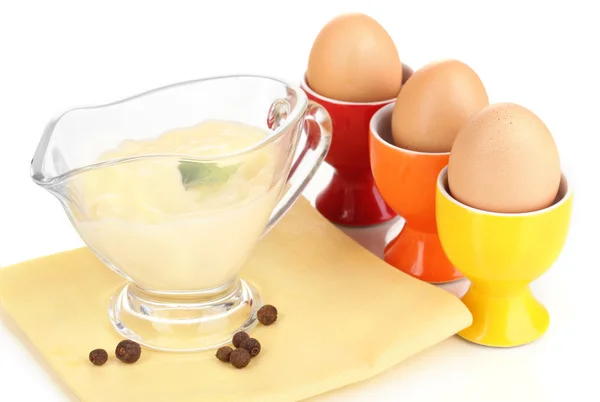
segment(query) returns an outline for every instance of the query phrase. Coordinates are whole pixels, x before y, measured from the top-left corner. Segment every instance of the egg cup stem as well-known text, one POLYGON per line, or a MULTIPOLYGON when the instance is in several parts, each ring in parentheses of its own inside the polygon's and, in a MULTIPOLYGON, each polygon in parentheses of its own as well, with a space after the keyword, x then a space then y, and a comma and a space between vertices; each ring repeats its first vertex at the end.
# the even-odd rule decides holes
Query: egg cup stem
POLYGON ((376 186, 369 167, 359 171, 355 169, 347 170, 333 166, 334 172, 331 180, 318 196, 315 203, 318 211, 332 223, 349 226, 368 226, 387 222, 396 216, 395 212, 385 203, 376 186))
POLYGON ((487 346, 498 347, 512 347, 527 344, 541 337, 549 327, 549 315, 545 307, 534 298, 528 283, 516 282, 500 283, 496 282, 490 283, 473 278, 471 287, 462 299, 473 315, 473 324, 465 330, 459 332, 459 336, 471 342, 487 346))
POLYGON ((410 227, 410 223, 407 223, 398 236, 391 241, 386 247, 384 251, 384 258, 387 263, 416 278, 431 283, 447 283, 463 278, 462 274, 456 270, 446 256, 442 248, 437 232, 426 232, 416 230, 410 227))

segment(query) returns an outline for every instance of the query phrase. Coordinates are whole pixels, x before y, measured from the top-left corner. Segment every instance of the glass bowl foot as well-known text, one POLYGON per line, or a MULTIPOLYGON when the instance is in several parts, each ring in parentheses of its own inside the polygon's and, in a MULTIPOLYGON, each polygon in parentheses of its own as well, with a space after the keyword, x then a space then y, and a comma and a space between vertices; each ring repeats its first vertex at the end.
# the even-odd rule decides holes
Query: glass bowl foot
POLYGON ((128 284, 118 290, 111 300, 109 310, 110 319, 117 332, 125 338, 130 339, 146 347, 157 350, 173 352, 193 352, 214 349, 229 343, 236 332, 249 330, 255 326, 257 321, 256 314, 262 304, 260 296, 253 286, 242 280, 238 279, 219 289, 206 292, 168 294, 149 292, 141 289, 133 283, 128 284))

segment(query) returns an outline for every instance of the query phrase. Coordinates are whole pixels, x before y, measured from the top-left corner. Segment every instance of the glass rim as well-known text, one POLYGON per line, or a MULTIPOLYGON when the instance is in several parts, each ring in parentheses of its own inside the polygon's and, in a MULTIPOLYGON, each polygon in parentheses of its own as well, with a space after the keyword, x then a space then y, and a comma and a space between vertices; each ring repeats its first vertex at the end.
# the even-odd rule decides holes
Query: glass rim
POLYGON ((176 158, 186 161, 201 162, 216 162, 251 153, 277 140, 294 124, 298 121, 308 106, 308 98, 305 92, 298 86, 294 86, 280 79, 268 76, 248 74, 235 74, 231 75, 215 76, 189 80, 166 85, 135 94, 109 103, 71 108, 61 113, 47 123, 30 164, 30 174, 35 183, 42 186, 50 186, 57 182, 62 182, 67 178, 92 169, 145 159, 176 158), (132 156, 97 162, 81 167, 72 169, 60 175, 52 177, 46 177, 42 171, 49 144, 57 124, 68 114, 78 111, 101 109, 124 104, 166 91, 209 81, 239 79, 241 78, 269 81, 277 83, 294 92, 297 100, 288 117, 275 129, 267 136, 250 147, 245 148, 221 155, 205 157, 197 157, 186 154, 167 153, 132 156))

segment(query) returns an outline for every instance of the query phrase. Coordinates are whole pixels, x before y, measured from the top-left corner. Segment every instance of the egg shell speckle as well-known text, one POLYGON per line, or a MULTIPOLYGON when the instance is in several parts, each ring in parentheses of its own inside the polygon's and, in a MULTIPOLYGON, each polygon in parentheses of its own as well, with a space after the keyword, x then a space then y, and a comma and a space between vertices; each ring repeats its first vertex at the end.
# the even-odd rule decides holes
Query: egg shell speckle
POLYGON ((522 213, 536 211, 548 207, 553 204, 559 188, 561 177, 560 159, 556 144, 549 130, 540 118, 527 108, 513 103, 497 103, 485 108, 466 123, 457 136, 451 151, 448 168, 448 182, 450 192, 455 199, 471 207, 491 212, 506 213, 522 213))
POLYGON ((373 18, 361 13, 349 13, 338 16, 327 23, 318 34, 311 48, 306 75, 306 80, 311 89, 323 96, 340 101, 360 103, 382 101, 394 99, 401 89, 403 76, 403 67, 393 40, 384 28, 373 18))
POLYGON ((392 118, 392 131, 394 142, 397 146, 414 151, 434 153, 449 152, 455 138, 463 124, 475 114, 489 104, 488 95, 482 82, 476 73, 466 64, 457 60, 443 60, 430 63, 417 70, 406 83, 398 95, 392 118))

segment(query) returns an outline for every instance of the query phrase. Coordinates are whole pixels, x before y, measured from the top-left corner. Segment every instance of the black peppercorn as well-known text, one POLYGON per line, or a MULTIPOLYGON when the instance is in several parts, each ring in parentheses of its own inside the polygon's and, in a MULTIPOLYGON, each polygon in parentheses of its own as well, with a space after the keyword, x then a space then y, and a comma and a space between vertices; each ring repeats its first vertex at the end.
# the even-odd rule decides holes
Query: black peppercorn
POLYGON ((122 340, 117 346, 115 350, 115 354, 118 359, 125 363, 134 363, 138 361, 141 355, 141 349, 140 345, 133 341, 129 340, 122 340))
POLYGON ((246 332, 242 331, 235 333, 232 339, 232 343, 235 348, 239 348, 241 343, 245 340, 249 338, 249 336, 246 332))
POLYGON ((245 340, 241 343, 240 348, 242 348, 246 350, 250 353, 251 357, 255 357, 256 356, 260 353, 261 349, 261 345, 258 340, 257 340, 253 338, 250 338, 245 340))
POLYGON ((261 324, 266 325, 270 325, 276 321, 278 312, 275 306, 269 305, 265 305, 259 309, 257 315, 258 320, 261 324))
POLYGON ((108 356, 107 352, 103 349, 96 349, 91 351, 89 355, 89 359, 91 363, 97 366, 100 366, 106 363, 108 359, 108 356))
POLYGON ((246 367, 249 363, 251 359, 250 353, 246 349, 242 348, 239 348, 232 351, 230 355, 230 363, 235 367, 240 369, 246 367))
POLYGON ((232 348, 228 346, 224 346, 224 347, 219 348, 216 353, 216 357, 220 360, 224 362, 229 362, 230 360, 230 356, 233 350, 232 348))

